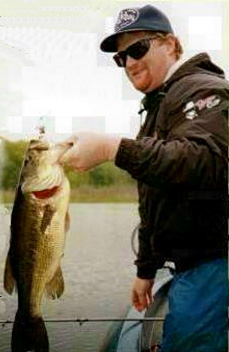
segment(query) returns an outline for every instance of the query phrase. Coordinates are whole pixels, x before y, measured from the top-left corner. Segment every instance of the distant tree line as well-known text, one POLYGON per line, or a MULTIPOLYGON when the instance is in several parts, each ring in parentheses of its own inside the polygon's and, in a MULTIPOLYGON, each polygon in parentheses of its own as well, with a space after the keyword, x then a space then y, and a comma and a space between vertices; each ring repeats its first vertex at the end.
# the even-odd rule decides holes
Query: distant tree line
MULTIPOLYGON (((88 185, 96 187, 110 186, 113 185, 130 184, 134 183, 133 179, 127 173, 116 167, 111 163, 105 163, 87 172, 77 172, 67 167, 65 171, 73 189, 82 186, 88 185)), ((15 189, 17 184, 23 159, 28 143, 22 140, 14 142, 4 141, 3 155, 1 157, 1 163, 2 167, 0 184, 2 189, 7 190, 15 189)))

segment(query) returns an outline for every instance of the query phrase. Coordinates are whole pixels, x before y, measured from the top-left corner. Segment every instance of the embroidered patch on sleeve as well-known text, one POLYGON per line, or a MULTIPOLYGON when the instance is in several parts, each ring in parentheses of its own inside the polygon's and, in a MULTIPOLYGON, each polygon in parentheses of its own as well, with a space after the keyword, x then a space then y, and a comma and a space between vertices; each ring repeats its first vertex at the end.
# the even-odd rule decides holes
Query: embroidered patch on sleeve
POLYGON ((221 100, 218 96, 214 95, 212 95, 203 99, 200 99, 196 102, 191 101, 187 102, 183 110, 184 113, 186 118, 191 120, 198 116, 198 112, 199 112, 206 108, 206 109, 210 109, 218 105, 221 101, 221 100))
POLYGON ((184 114, 185 112, 185 117, 190 120, 194 119, 197 115, 198 116, 196 109, 195 103, 193 101, 189 101, 186 105, 184 109, 183 110, 184 114))
POLYGON ((221 100, 220 99, 220 98, 215 95, 214 95, 207 97, 208 98, 198 100, 195 104, 199 110, 200 111, 204 109, 205 108, 210 109, 219 104, 221 100))

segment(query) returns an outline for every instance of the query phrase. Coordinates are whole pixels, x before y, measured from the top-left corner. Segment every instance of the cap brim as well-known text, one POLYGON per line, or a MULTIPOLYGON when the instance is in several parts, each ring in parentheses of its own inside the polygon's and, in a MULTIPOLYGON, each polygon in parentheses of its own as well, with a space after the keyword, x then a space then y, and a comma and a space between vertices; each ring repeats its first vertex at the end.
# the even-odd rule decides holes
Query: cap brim
MULTIPOLYGON (((137 31, 146 30, 146 28, 135 28, 133 29, 123 29, 123 30, 113 34, 105 38, 102 42, 100 46, 100 49, 105 52, 117 52, 117 38, 120 34, 128 32, 132 32, 137 31)), ((153 29, 152 31, 154 31, 153 29)))
POLYGON ((101 42, 100 49, 105 52, 116 52, 117 45, 116 43, 117 37, 119 33, 116 33, 111 35, 106 38, 101 42))
POLYGON ((165 31, 155 27, 154 29, 145 27, 144 28, 140 28, 126 29, 123 30, 113 34, 107 37, 101 42, 100 49, 105 52, 117 52, 117 38, 120 34, 129 32, 142 31, 146 30, 148 31, 157 32, 172 33, 173 35, 173 31, 165 31))

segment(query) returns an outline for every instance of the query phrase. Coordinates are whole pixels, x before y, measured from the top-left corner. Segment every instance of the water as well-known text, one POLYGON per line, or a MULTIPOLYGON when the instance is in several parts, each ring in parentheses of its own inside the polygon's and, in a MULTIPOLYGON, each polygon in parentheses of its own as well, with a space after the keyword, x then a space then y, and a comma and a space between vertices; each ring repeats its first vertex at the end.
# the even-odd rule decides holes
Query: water
MULTIPOLYGON (((60 299, 53 301, 44 299, 42 306, 43 315, 45 319, 108 318, 115 318, 122 317, 129 303, 130 292, 133 279, 135 274, 134 259, 130 244, 131 232, 139 220, 137 210, 137 204, 86 204, 76 203, 70 205, 71 224, 66 243, 65 253, 62 263, 63 272, 65 280, 65 292, 60 299)), ((98 323, 94 322, 81 325, 77 323, 46 323, 50 345, 50 352, 98 352, 112 323, 98 323)), ((3 289, 1 279, 0 284, 0 320, 13 320, 17 306, 17 295, 9 296, 3 289)), ((1 216, 0 248, 6 247, 4 251, 0 249, 0 278, 2 279, 7 246, 3 245, 9 232, 9 212, 1 216)), ((10 352, 10 342, 12 325, 0 326, 0 352, 10 352)))

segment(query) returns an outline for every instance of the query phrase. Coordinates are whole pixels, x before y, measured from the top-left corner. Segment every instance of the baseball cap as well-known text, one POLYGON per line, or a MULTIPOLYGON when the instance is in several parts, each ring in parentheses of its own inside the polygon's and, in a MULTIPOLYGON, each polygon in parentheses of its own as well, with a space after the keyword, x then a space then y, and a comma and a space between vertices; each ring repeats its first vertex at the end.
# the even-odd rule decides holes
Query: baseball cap
POLYGON ((115 32, 107 37, 103 40, 100 46, 101 50, 105 52, 116 52, 117 50, 116 40, 119 34, 126 32, 136 31, 143 30, 149 30, 162 32, 169 33, 174 33, 171 25, 169 20, 164 13, 155 7, 151 5, 147 5, 140 8, 127 8, 120 11, 116 22, 114 30, 115 32))

